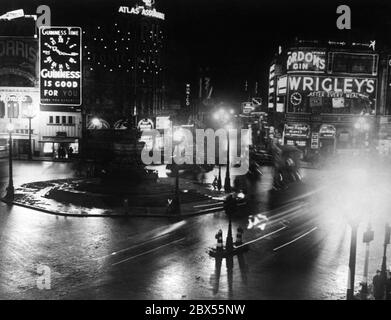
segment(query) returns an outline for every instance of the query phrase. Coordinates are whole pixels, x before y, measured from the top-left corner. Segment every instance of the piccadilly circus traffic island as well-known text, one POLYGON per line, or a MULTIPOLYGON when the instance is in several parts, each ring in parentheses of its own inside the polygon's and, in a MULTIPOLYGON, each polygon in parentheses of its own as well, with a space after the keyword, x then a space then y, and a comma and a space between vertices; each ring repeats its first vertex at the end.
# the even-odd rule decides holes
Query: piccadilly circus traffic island
MULTIPOLYGON (((175 300, 391 300, 391 264, 388 258, 391 230, 391 28, 388 1, 364 1, 358 5, 319 1, 320 16, 303 0, 291 2, 224 1, 132 0, 45 2, 37 0, 2 1, 0 9, 0 299, 175 300)), ((151 304, 144 314, 178 316, 184 310, 164 309, 151 304)), ((237 305, 216 310, 226 314, 244 311, 237 305)))

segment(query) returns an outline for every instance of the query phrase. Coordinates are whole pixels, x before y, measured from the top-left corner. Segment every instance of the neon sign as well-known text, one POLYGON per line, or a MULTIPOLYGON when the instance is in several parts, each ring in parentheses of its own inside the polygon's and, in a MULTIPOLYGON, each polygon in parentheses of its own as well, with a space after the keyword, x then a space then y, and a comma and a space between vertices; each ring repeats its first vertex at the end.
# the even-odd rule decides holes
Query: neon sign
POLYGON ((130 8, 126 6, 123 6, 119 7, 118 12, 121 13, 138 15, 142 15, 148 17, 156 18, 158 19, 165 20, 165 14, 157 11, 155 8, 151 8, 148 4, 149 4, 153 5, 151 1, 144 1, 144 3, 146 3, 147 8, 143 6, 137 6, 130 8))
POLYGON ((325 71, 326 65, 326 53, 323 51, 294 51, 288 53, 287 66, 287 70, 296 72, 303 71, 317 72, 321 72, 325 71))

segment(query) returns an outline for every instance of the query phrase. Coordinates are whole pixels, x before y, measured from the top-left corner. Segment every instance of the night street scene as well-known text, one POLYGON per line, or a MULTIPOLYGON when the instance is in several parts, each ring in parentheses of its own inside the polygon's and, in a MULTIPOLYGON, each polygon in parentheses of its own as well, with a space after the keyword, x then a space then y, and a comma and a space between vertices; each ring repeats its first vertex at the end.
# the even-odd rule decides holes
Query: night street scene
POLYGON ((316 300, 391 300, 391 288, 391 153, 391 1, 174 0, 0 0, 0 300, 204 300, 316 300))

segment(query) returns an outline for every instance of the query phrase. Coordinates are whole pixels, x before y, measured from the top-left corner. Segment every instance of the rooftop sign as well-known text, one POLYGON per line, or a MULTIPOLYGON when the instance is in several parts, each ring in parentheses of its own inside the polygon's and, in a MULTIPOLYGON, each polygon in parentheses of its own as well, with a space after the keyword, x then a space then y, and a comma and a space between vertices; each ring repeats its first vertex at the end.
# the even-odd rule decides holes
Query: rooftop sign
POLYGON ((148 17, 156 18, 161 20, 165 20, 165 14, 157 11, 156 9, 152 7, 153 2, 149 0, 145 0, 144 2, 146 6, 135 5, 137 6, 131 8, 127 6, 120 6, 118 10, 119 13, 130 14, 136 15, 140 15, 148 17))

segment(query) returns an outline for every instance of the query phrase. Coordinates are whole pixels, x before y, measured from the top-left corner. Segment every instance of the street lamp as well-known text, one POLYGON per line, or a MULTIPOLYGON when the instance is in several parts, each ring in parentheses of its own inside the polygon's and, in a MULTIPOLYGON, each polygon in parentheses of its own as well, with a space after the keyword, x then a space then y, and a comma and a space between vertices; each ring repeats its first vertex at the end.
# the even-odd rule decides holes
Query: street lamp
MULTIPOLYGON (((173 167, 175 172, 175 191, 174 198, 172 201, 172 210, 174 214, 180 214, 181 212, 180 202, 179 195, 179 167, 177 163, 175 161, 173 155, 173 161, 175 162, 173 167)), ((184 138, 185 138, 182 130, 181 129, 177 129, 174 133, 172 130, 172 145, 178 144, 182 142, 184 138)), ((174 154, 175 147, 173 148, 173 152, 174 154)))
POLYGON ((368 272, 369 254, 369 250, 370 242, 373 241, 374 237, 374 232, 371 228, 371 226, 369 222, 367 228, 367 229, 363 237, 363 242, 365 243, 366 247, 365 253, 364 270, 362 286, 361 294, 363 299, 367 299, 368 289, 368 272))
POLYGON ((354 298, 354 292, 355 274, 356 260, 357 238, 358 223, 352 221, 351 226, 351 236, 350 249, 349 264, 348 277, 347 296, 347 300, 353 300, 354 298))
POLYGON ((386 266, 387 254, 387 247, 390 243, 391 233, 391 228, 389 224, 387 223, 386 222, 385 229, 385 235, 383 247, 383 255, 381 271, 381 275, 383 282, 383 284, 385 284, 387 280, 387 270, 386 266))
POLYGON ((226 125, 226 129, 228 134, 227 147, 227 166, 225 180, 224 186, 224 190, 227 192, 231 192, 232 188, 231 189, 230 172, 230 134, 231 125, 226 125))
MULTIPOLYGON (((228 112, 225 108, 220 108, 213 114, 213 118, 218 121, 219 121, 222 126, 225 126, 226 131, 228 132, 227 149, 227 166, 224 184, 224 189, 227 193, 231 192, 232 188, 231 189, 230 172, 230 137, 229 132, 231 128, 232 130, 232 125, 228 123, 232 118, 233 113, 234 115, 234 110, 232 109, 231 108, 228 112)), ((220 178, 220 166, 219 164, 219 180, 220 178)))
POLYGON ((102 124, 100 119, 96 118, 93 118, 91 122, 94 128, 100 128, 102 124))
POLYGON ((12 160, 13 150, 12 133, 14 129, 14 125, 10 122, 7 126, 7 130, 9 134, 9 183, 7 188, 7 192, 5 197, 4 200, 9 203, 12 203, 14 199, 14 195, 13 174, 13 165, 12 160))
MULTIPOLYGON (((32 119, 36 116, 37 112, 37 110, 30 97, 30 101, 28 99, 26 102, 27 105, 26 106, 24 109, 24 111, 23 116, 29 120, 29 141, 28 156, 28 160, 31 161, 32 159, 32 119)), ((28 98, 29 98, 29 97, 25 97, 28 98)))

